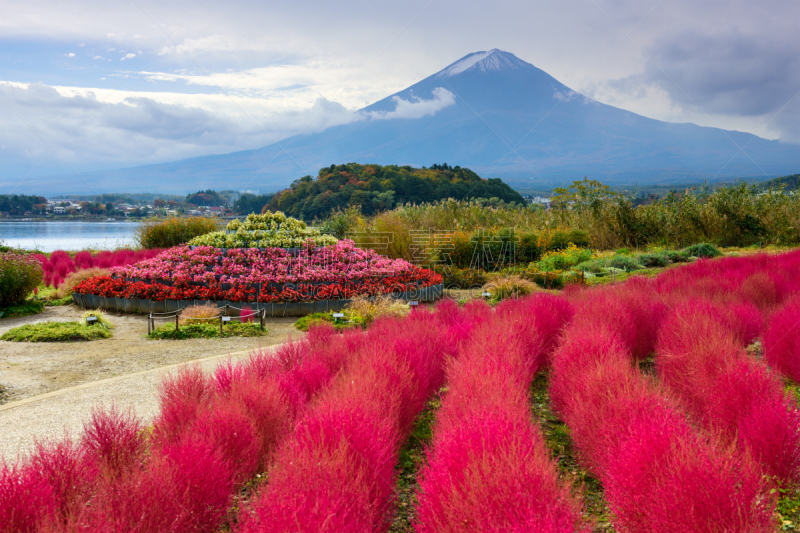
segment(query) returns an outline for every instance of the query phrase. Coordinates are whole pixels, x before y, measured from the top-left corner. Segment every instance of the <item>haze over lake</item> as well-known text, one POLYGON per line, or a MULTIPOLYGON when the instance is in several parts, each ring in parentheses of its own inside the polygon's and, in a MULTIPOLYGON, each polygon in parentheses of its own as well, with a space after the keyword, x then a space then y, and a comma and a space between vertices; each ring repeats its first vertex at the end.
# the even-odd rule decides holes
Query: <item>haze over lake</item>
POLYGON ((27 249, 37 249, 44 252, 51 252, 57 250, 113 249, 127 245, 133 244, 133 236, 139 222, 121 221, 83 222, 84 221, 44 222, 15 221, 13 222, 0 222, 0 240, 5 246, 19 247, 27 249))

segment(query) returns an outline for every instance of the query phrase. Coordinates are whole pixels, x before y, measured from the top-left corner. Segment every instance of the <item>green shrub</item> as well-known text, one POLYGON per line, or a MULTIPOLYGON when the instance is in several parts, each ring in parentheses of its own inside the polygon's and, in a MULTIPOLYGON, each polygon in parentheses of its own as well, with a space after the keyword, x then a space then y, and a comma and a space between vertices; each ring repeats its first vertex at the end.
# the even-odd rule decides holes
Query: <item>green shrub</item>
POLYGON ((6 318, 19 317, 37 314, 42 312, 46 304, 45 304, 40 301, 32 300, 28 300, 19 305, 7 307, 3 309, 0 309, 0 318, 6 318))
POLYGON ((592 256, 590 249, 580 248, 571 242, 563 249, 545 253, 539 261, 534 265, 540 271, 568 270, 583 262, 590 260, 592 256))
POLYGON ((70 304, 73 301, 71 296, 66 296, 68 297, 54 299, 50 300, 44 300, 44 306, 49 307, 61 306, 70 304))
POLYGON ((563 279, 561 275, 550 272, 531 272, 525 274, 525 278, 533 282, 540 287, 547 289, 562 289, 566 284, 565 280, 563 279))
POLYGON ((649 268, 657 268, 664 267, 672 263, 668 256, 664 253, 645 253, 638 256, 638 260, 641 266, 649 268))
POLYGON ((453 266, 436 265, 434 268, 435 271, 443 276, 443 283, 445 287, 450 288, 468 289, 482 287, 487 281, 487 274, 484 270, 470 269, 463 269, 453 266))
POLYGON ((81 322, 43 322, 20 326, 12 329, 0 336, 0 340, 19 342, 53 342, 86 341, 112 337, 108 328, 93 326, 87 326, 81 322))
POLYGON ((220 225, 219 220, 203 217, 181 218, 175 217, 160 221, 151 221, 143 222, 137 229, 135 235, 135 241, 139 247, 147 249, 158 248, 168 248, 187 243, 194 238, 217 230, 220 225))
POLYGON ((668 258, 672 263, 687 262, 689 255, 682 251, 669 250, 664 252, 663 252, 668 258))
POLYGON ((516 275, 510 276, 496 276, 483 287, 483 291, 491 293, 490 300, 495 303, 508 298, 517 298, 531 294, 539 290, 539 286, 533 282, 516 275))
POLYGON ((539 234, 532 232, 519 232, 508 228, 492 231, 479 230, 469 233, 462 231, 454 231, 449 241, 449 249, 443 250, 443 255, 447 255, 447 262, 461 269, 495 270, 513 264, 524 264, 538 260, 541 256, 541 250, 539 246, 539 234))
POLYGON ((205 338, 228 337, 238 336, 243 337, 256 337, 269 335, 267 329, 261 331, 259 323, 243 323, 231 321, 227 323, 223 326, 223 332, 221 336, 219 324, 192 324, 182 325, 176 330, 174 323, 168 323, 155 329, 148 337, 151 339, 172 340, 181 340, 193 338, 205 338))
POLYGON ((24 302, 29 294, 42 282, 43 278, 41 263, 33 257, 11 253, 1 253, 0 258, 0 308, 15 306, 24 302))
POLYGON ((554 250, 566 249, 570 244, 580 247, 588 247, 590 244, 590 238, 588 232, 582 230, 575 229, 567 231, 561 230, 556 230, 550 237, 547 243, 547 249, 554 250))
POLYGON ((592 260, 584 261, 576 265, 575 265, 573 269, 580 272, 593 273, 595 274, 605 272, 604 267, 606 262, 602 259, 594 259, 592 260))
POLYGON ((630 255, 616 255, 610 259, 610 266, 619 269, 627 271, 640 270, 641 266, 637 260, 637 259, 630 255))
POLYGON ((101 327, 107 329, 113 329, 114 326, 105 314, 98 310, 91 310, 83 313, 82 316, 81 323, 87 326, 92 327, 101 327), (90 323, 88 319, 93 316, 96 320, 91 322, 90 323))
POLYGON ((722 255, 720 251, 713 245, 709 243, 702 243, 693 245, 686 248, 682 251, 688 256, 692 256, 700 258, 713 258, 722 255))
POLYGON ((342 311, 344 318, 334 319, 333 312, 323 313, 315 313, 302 317, 295 322, 294 327, 301 331, 308 331, 309 327, 318 324, 328 324, 332 326, 337 330, 364 326, 364 319, 354 311, 346 309, 342 311))

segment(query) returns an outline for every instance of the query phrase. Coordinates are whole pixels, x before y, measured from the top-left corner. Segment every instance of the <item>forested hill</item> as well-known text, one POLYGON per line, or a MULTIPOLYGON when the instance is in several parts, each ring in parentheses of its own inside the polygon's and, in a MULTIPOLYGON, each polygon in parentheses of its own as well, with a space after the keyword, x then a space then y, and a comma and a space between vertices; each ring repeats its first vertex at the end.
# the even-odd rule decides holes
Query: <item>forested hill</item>
POLYGON ((765 190, 774 187, 780 186, 789 191, 797 190, 800 186, 800 174, 792 174, 794 175, 785 176, 773 179, 760 184, 760 189, 765 190))
POLYGON ((524 203, 523 197, 500 179, 483 179, 471 170, 457 166, 451 167, 446 164, 420 168, 405 166, 348 163, 344 165, 333 165, 321 169, 316 179, 306 176, 293 182, 289 188, 276 194, 265 208, 272 211, 280 210, 288 215, 308 220, 325 217, 337 208, 344 209, 353 206, 360 206, 363 214, 370 215, 407 203, 426 203, 449 198, 461 200, 475 198, 497 198, 507 203, 524 203))

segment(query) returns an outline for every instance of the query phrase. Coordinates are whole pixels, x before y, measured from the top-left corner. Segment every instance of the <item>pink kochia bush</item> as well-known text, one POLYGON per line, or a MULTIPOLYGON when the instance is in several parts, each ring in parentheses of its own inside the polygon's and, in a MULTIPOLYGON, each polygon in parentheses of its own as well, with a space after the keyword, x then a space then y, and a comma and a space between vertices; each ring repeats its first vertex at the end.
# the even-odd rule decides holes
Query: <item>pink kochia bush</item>
POLYGON ((46 286, 52 286, 56 288, 61 284, 69 273, 90 268, 100 268, 104 269, 129 265, 155 257, 163 251, 162 249, 138 250, 131 250, 123 249, 115 251, 102 251, 94 255, 88 251, 81 251, 76 253, 74 258, 67 252, 60 250, 51 253, 49 257, 43 254, 34 254, 35 258, 41 263, 44 273, 44 282, 46 286))
POLYGON ((163 383, 161 389, 161 410, 155 422, 150 447, 151 456, 144 465, 100 491, 92 515, 85 523, 94 530, 123 531, 216 531, 223 525, 237 489, 271 462, 276 446, 289 434, 293 422, 311 398, 327 385, 349 359, 352 346, 357 344, 352 334, 335 336, 329 327, 312 330, 304 340, 282 346, 275 355, 264 353, 255 354, 242 364, 220 366, 212 376, 207 376, 197 367, 187 367, 163 383))
POLYGON ((762 339, 762 343, 764 355, 769 365, 796 382, 800 382, 800 301, 792 301, 779 310, 770 318, 762 339))
POLYGON ((212 376, 206 376, 196 367, 185 367, 161 385, 161 412, 156 418, 151 437, 131 414, 115 409, 94 412, 80 440, 40 444, 33 456, 12 466, 0 465, 0 531, 49 531, 180 532, 215 531, 223 526, 236 491, 259 471, 265 469, 279 443, 291 430, 293 421, 303 412, 307 403, 337 375, 361 340, 354 332, 336 336, 331 328, 316 328, 301 341, 282 346, 274 353, 258 352, 242 363, 221 365, 212 376))
POLYGON ((454 314, 455 303, 442 304, 435 313, 416 311, 405 320, 385 319, 378 321, 362 336, 360 345, 355 346, 343 371, 299 421, 293 434, 279 449, 268 475, 269 483, 261 488, 252 504, 240 517, 241 531, 247 533, 266 531, 307 532, 345 532, 386 531, 390 523, 396 477, 394 470, 401 445, 410 432, 415 418, 444 380, 444 362, 468 339, 475 321, 486 311, 481 307, 470 307, 474 319, 454 314))
POLYGON ((497 531, 573 532, 587 530, 581 519, 579 502, 572 498, 569 487, 560 482, 540 430, 531 419, 527 390, 534 376, 545 364, 562 327, 570 315, 570 307, 564 299, 545 294, 520 301, 506 301, 498 307, 496 313, 483 321, 456 359, 451 361, 447 369, 447 392, 438 411, 426 467, 421 471, 416 516, 416 530, 422 533, 497 531))
MULTIPOLYGON (((630 327, 630 321, 616 313, 596 313, 593 305, 579 301, 583 295, 578 295, 576 316, 566 331, 563 344, 555 351, 550 386, 553 406, 570 428, 575 446, 583 463, 603 482, 607 501, 614 516, 613 522, 618 531, 633 533, 645 531, 660 532, 773 531, 772 516, 775 501, 767 496, 759 467, 746 455, 703 438, 687 422, 678 405, 649 379, 635 371, 633 347, 643 346, 653 333, 630 327)), ((613 300, 619 289, 615 287, 604 293, 613 300)), ((659 328, 660 320, 648 326, 659 328)))
POLYGON ((736 443, 763 466, 766 474, 773 477, 779 484, 788 485, 800 481, 800 418, 795 401, 785 393, 779 380, 763 363, 749 358, 743 347, 751 340, 744 333, 746 320, 735 320, 735 314, 749 316, 746 307, 730 309, 719 308, 705 302, 690 301, 677 307, 661 329, 657 349, 656 366, 661 379, 685 404, 696 420, 727 443, 736 443))

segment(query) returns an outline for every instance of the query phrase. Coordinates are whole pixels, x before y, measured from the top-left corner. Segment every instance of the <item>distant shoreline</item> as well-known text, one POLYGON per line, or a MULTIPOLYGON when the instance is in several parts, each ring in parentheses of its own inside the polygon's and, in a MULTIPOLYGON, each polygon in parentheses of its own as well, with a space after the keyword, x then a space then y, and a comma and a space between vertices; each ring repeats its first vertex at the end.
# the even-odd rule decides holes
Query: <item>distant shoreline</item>
POLYGON ((17 222, 38 222, 36 223, 45 222, 89 222, 93 223, 100 222, 126 222, 139 223, 148 219, 136 220, 112 217, 115 220, 108 220, 109 217, 64 218, 52 219, 54 218, 31 217, 5 217, 0 219, 0 223, 17 222))

